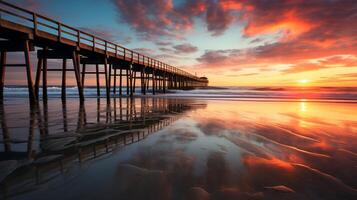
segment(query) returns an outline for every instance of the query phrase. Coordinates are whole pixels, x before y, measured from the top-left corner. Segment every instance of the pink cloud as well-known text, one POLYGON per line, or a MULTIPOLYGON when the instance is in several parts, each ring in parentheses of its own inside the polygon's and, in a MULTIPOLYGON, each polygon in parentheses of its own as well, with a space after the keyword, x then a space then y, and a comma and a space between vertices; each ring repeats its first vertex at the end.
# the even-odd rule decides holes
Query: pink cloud
POLYGON ((174 50, 175 48, 175 53, 181 54, 185 54, 194 53, 198 51, 198 48, 197 47, 192 45, 188 43, 184 43, 186 44, 182 44, 173 46, 174 50))

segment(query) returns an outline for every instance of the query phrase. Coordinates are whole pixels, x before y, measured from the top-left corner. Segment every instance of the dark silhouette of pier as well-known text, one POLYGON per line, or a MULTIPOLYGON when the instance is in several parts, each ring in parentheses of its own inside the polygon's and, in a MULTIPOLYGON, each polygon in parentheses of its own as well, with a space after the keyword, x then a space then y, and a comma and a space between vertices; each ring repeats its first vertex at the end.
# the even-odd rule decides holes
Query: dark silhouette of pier
POLYGON ((100 96, 100 79, 104 78, 105 82, 106 94, 107 100, 110 101, 111 93, 121 95, 123 94, 122 88, 126 86, 126 95, 132 95, 135 93, 136 83, 140 84, 141 88, 141 93, 145 95, 151 87, 152 94, 159 92, 165 93, 167 89, 184 89, 198 87, 204 87, 208 85, 208 80, 204 77, 198 77, 180 69, 126 48, 89 33, 85 32, 44 16, 6 2, 0 0, 0 45, 1 56, 0 69, 0 99, 3 99, 3 93, 5 74, 5 68, 10 67, 25 67, 27 76, 27 80, 30 102, 35 103, 39 98, 39 92, 41 77, 42 73, 42 88, 43 100, 47 100, 47 90, 48 72, 56 72, 62 74, 62 99, 66 99, 66 90, 67 72, 74 73, 80 101, 84 101, 83 89, 87 75, 96 75, 97 95, 100 96), (9 64, 6 62, 7 52, 23 52, 25 56, 25 63, 15 64, 9 64), (37 57, 38 59, 35 80, 32 76, 32 68, 30 58, 30 51, 37 51, 37 57), (58 59, 62 60, 62 66, 55 69, 49 69, 47 62, 50 59, 58 59), (95 66, 95 71, 89 71, 86 70, 88 65, 95 66), (67 61, 73 62, 73 67, 67 68, 67 61))

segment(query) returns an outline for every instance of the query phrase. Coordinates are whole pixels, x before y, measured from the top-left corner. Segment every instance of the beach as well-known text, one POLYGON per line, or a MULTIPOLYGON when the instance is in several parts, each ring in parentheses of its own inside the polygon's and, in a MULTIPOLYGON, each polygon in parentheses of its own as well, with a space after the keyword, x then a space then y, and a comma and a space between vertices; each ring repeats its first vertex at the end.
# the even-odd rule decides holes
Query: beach
POLYGON ((167 94, 155 96, 137 96, 133 98, 112 98, 109 105, 105 99, 87 98, 82 107, 77 98, 69 98, 64 104, 59 98, 50 98, 46 104, 30 107, 26 98, 7 98, 1 110, 2 137, 1 148, 1 197, 7 199, 278 199, 355 199, 357 194, 356 170, 357 162, 357 130, 356 103, 350 100, 324 100, 260 98, 259 99, 233 98, 186 97, 182 95, 167 94))
POLYGON ((357 0, 304 1, 282 0, 106 0, 102 1, 68 0, 0 0, 0 199, 13 200, 225 200, 357 200, 357 30, 357 0))

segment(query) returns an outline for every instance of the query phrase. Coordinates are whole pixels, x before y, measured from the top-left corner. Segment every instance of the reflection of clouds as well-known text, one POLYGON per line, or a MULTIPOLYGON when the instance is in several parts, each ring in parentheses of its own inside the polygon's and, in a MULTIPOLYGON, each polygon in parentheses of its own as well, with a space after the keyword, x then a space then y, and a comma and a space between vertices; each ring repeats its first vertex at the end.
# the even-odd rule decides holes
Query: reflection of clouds
MULTIPOLYGON (((136 170, 135 173, 127 173, 125 169, 121 174, 126 174, 123 180, 131 180, 128 182, 122 182, 118 184, 125 184, 127 188, 134 188, 136 189, 129 190, 123 189, 122 194, 127 197, 134 197, 128 199, 171 199, 173 198, 184 199, 189 187, 194 187, 193 183, 195 179, 193 167, 195 162, 195 157, 186 153, 183 149, 182 145, 178 146, 170 145, 162 145, 158 146, 156 142, 152 142, 150 146, 139 146, 136 153, 131 155, 129 160, 125 161, 126 165, 135 166, 136 169, 141 169, 138 176, 136 170), (153 188, 154 192, 150 192, 147 194, 157 194, 151 197, 146 197, 145 194, 147 191, 146 184, 150 184, 149 188, 153 188), (142 179, 138 184, 134 181, 130 181, 138 178, 142 179), (137 192, 142 194, 144 196, 138 196, 137 192), (148 176, 148 180, 144 180, 144 179, 148 176), (157 177, 157 182, 156 180, 155 176, 157 177)), ((175 141, 174 136, 165 138, 171 142, 175 141)), ((123 179, 122 177, 118 176, 117 179, 123 179)), ((159 136, 155 139, 160 140, 159 136)))
MULTIPOLYGON (((246 152, 242 158, 242 160, 245 164, 241 170, 248 170, 245 176, 247 184, 254 188, 255 185, 265 186, 280 185, 291 186, 291 188, 299 192, 306 191, 303 180, 314 174, 314 180, 306 185, 312 185, 317 184, 311 192, 320 194, 324 192, 323 187, 337 187, 339 192, 343 191, 347 193, 348 198, 355 191, 342 188, 353 186, 357 187, 356 183, 352 177, 357 177, 357 173, 353 166, 357 166, 356 158, 353 156, 357 150, 355 136, 353 136, 354 124, 349 118, 348 123, 344 123, 344 118, 340 118, 338 122, 330 119, 328 115, 323 115, 326 111, 315 109, 311 113, 306 102, 299 102, 299 109, 294 108, 295 113, 290 109, 283 109, 279 108, 276 112, 270 108, 271 114, 261 116, 261 112, 254 107, 249 107, 241 109, 237 109, 233 106, 225 105, 223 108, 227 111, 228 115, 215 115, 216 110, 212 109, 205 113, 201 113, 195 118, 203 133, 209 136, 214 136, 228 140, 246 152), (342 185, 335 181, 324 180, 320 181, 321 177, 325 177, 324 173, 334 179, 341 179, 343 183, 342 185), (299 164, 310 167, 308 168, 302 168, 299 164), (303 122, 309 126, 301 126, 303 122), (349 150, 337 150, 345 148, 349 150)), ((264 195, 273 195, 274 191, 264 191, 264 195)), ((336 116, 333 116, 334 119, 344 114, 336 112, 336 116)), ((311 103, 316 108, 316 103, 311 103)), ((289 103, 293 106, 297 103, 289 103)), ((331 108, 328 104, 325 108, 331 108)), ((222 107, 216 107, 222 111, 222 107)), ((327 198, 329 195, 321 195, 327 198)), ((342 104, 332 106, 337 107, 342 104)), ((342 111, 340 107, 337 111, 342 111)), ((208 106, 212 108, 216 106, 208 106)), ((267 103, 271 106, 272 103, 267 103)))
POLYGON ((222 132, 226 126, 225 122, 221 120, 217 119, 213 119, 211 120, 203 121, 203 122, 201 121, 198 126, 204 134, 209 136, 213 135, 217 136, 221 135, 222 132))
POLYGON ((197 127, 194 121, 187 119, 182 119, 175 123, 175 126, 173 126, 169 127, 167 131, 168 131, 172 134, 167 135, 165 134, 160 137, 164 140, 167 140, 168 138, 166 137, 174 137, 174 139, 182 143, 184 143, 196 140, 200 131, 197 127))
POLYGON ((208 157, 206 165, 207 165, 205 177, 206 179, 206 187, 209 192, 212 192, 221 187, 229 183, 231 178, 229 169, 227 164, 225 158, 224 154, 220 152, 212 152, 208 157))
POLYGON ((284 170, 291 171, 293 170, 293 166, 288 162, 276 158, 272 158, 268 159, 252 156, 245 156, 243 160, 246 165, 251 167, 251 166, 255 167, 256 166, 263 166, 275 168, 279 168, 284 170))
POLYGON ((119 198, 125 197, 123 198, 128 199, 154 199, 152 200, 161 199, 167 199, 169 196, 169 188, 167 184, 167 178, 164 172, 159 170, 150 170, 132 165, 127 164, 119 165, 116 179, 115 187, 116 195, 111 194, 119 198))

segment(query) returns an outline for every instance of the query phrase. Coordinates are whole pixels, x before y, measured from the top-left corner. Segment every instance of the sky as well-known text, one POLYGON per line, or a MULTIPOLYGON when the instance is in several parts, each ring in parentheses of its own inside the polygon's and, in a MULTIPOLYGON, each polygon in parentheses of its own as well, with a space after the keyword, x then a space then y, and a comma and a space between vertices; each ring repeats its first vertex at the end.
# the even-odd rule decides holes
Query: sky
POLYGON ((122 45, 198 75, 208 77, 211 86, 357 86, 357 0, 316 0, 310 1, 296 0, 145 0, 14 0, 11 2, 85 31, 90 32, 122 45))

